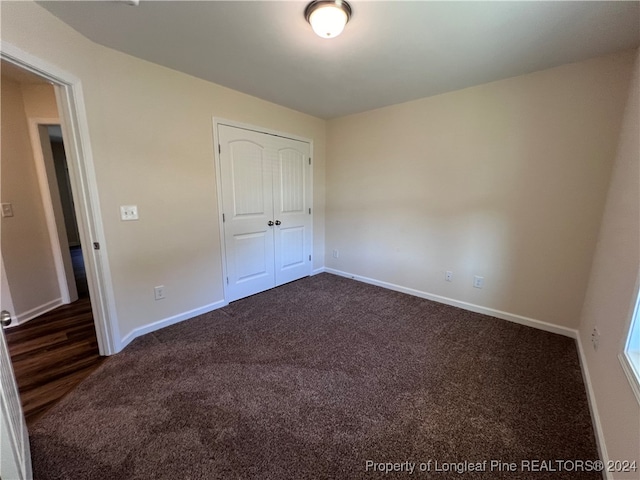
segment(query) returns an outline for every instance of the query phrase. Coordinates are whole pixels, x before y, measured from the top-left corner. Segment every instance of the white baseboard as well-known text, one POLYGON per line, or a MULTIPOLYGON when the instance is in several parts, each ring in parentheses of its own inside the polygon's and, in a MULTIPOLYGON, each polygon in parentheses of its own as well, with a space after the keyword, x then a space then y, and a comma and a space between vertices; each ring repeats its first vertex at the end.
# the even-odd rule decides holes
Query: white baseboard
POLYGON ((334 274, 392 290, 416 296, 441 303, 461 308, 470 311, 498 318, 534 328, 576 339, 578 335, 576 330, 566 327, 556 325, 539 320, 486 307, 414 289, 398 285, 329 268, 325 268, 324 271, 334 274))
MULTIPOLYGON (((606 447, 602 425, 598 411, 595 394, 590 377, 587 361, 580 335, 578 334, 576 339, 583 378, 587 391, 587 396, 593 425, 595 432, 597 446, 601 460, 606 464, 609 458, 606 447)), ((609 480, 613 480, 612 474, 606 468, 603 472, 603 478, 609 480)))
POLYGON ((44 304, 40 305, 25 312, 15 314, 14 321, 8 328, 14 327, 26 323, 26 322, 46 313, 59 307, 64 304, 61 298, 57 298, 44 304))
MULTIPOLYGON (((311 276, 326 272, 348 278, 426 299, 453 306, 477 313, 488 315, 508 321, 576 339, 583 378, 587 391, 588 401, 595 432, 597 445, 601 459, 606 462, 608 458, 602 427, 596 404, 595 397, 581 340, 577 330, 555 325, 550 323, 457 300, 378 280, 326 267, 322 267, 312 271, 311 276)), ((228 305, 225 299, 217 302, 195 309, 134 329, 121 340, 118 353, 136 338, 143 335, 228 305)), ((602 477, 608 480, 612 479, 609 473, 605 473, 602 477)))
MULTIPOLYGON (((381 281, 329 268, 319 269, 318 273, 327 272, 396 291, 412 295, 461 308, 467 310, 487 315, 542 330, 555 333, 575 339, 577 345, 583 378, 587 392, 587 396, 592 420, 594 427, 597 445, 600 457, 606 463, 608 456, 602 426, 598 412, 594 393, 580 336, 578 331, 570 328, 559 326, 542 321, 469 303, 381 281)), ((603 473, 603 479, 612 480, 611 473, 603 473)))
POLYGON ((225 300, 221 300, 201 307, 154 322, 150 324, 139 327, 131 331, 131 332, 121 339, 119 347, 116 353, 121 351, 131 342, 138 337, 180 322, 212 311, 223 307, 229 304, 225 300))

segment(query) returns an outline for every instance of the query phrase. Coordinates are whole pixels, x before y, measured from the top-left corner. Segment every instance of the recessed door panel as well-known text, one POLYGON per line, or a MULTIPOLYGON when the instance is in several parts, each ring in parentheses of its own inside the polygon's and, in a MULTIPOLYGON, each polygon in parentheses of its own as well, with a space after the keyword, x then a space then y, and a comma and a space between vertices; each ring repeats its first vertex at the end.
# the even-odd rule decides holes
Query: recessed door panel
POLYGON ((279 231, 279 239, 282 250, 280 261, 280 269, 288 269, 301 266, 305 264, 305 248, 304 241, 305 233, 303 227, 295 227, 293 228, 281 228, 279 231))
POLYGON ((265 188, 272 189, 271 185, 265 182, 265 159, 264 150, 261 146, 249 141, 241 140, 229 143, 232 174, 234 217, 253 215, 265 215, 265 197, 270 197, 269 193, 265 192, 265 188))
POLYGON ((281 203, 280 207, 280 211, 284 213, 300 213, 304 211, 305 205, 305 166, 307 159, 303 153, 297 150, 286 148, 279 151, 280 175, 282 188, 280 198, 281 203))
MULTIPOLYGON (((252 280, 258 277, 263 277, 270 273, 267 267, 267 262, 271 256, 267 249, 271 247, 272 243, 266 238, 267 232, 263 231, 253 233, 234 235, 235 265, 236 274, 238 283, 252 280)), ((268 235, 272 235, 269 231, 268 235)))

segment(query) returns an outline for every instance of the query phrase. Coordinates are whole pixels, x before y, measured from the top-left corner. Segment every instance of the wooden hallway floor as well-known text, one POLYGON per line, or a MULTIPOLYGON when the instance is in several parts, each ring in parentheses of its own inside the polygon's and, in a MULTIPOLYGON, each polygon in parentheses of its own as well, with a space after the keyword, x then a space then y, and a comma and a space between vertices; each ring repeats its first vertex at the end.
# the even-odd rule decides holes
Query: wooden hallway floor
POLYGON ((90 302, 89 298, 83 298, 73 303, 60 307, 17 327, 6 329, 5 333, 16 377, 27 424, 31 424, 46 412, 101 364, 104 358, 99 354, 90 302))

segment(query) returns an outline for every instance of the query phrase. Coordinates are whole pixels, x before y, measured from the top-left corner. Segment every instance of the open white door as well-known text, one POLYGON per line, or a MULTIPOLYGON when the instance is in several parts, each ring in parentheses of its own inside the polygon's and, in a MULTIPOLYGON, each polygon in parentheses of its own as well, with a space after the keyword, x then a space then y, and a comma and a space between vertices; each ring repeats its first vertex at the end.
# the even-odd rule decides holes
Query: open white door
MULTIPOLYGON (((0 478, 4 480, 24 480, 32 478, 32 471, 28 433, 21 405, 12 365, 4 334, 3 328, 10 320, 9 310, 2 310, 2 327, 0 327, 0 478)), ((0 296, 2 300, 1 308, 12 308, 3 264, 0 257, 2 280, 0 296)))

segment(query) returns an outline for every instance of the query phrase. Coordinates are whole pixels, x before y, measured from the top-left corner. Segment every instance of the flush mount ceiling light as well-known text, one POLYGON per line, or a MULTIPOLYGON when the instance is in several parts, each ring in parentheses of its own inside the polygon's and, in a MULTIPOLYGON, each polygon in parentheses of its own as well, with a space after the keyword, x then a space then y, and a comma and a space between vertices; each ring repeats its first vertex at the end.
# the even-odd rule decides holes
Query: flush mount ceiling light
POLYGON ((305 18, 310 24, 317 35, 323 38, 332 38, 340 35, 350 18, 352 11, 351 7, 346 1, 340 0, 314 0, 305 8, 305 18))

